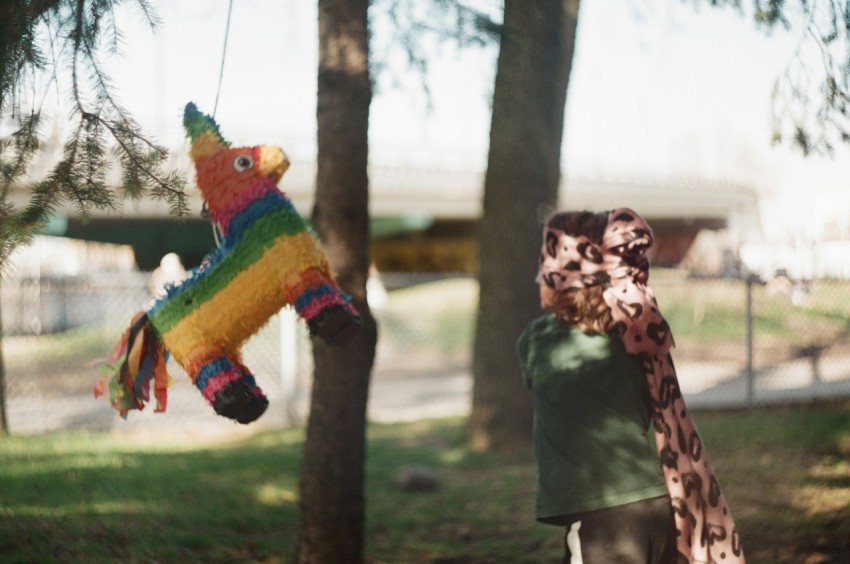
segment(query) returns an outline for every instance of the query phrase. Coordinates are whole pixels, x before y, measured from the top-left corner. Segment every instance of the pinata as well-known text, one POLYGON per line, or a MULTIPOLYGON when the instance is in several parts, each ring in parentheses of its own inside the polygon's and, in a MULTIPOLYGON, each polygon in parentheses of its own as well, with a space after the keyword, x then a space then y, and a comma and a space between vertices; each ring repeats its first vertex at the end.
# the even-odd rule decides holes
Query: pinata
POLYGON ((335 281, 325 254, 314 231, 277 185, 290 163, 281 148, 271 146, 231 147, 221 134, 213 118, 200 112, 192 102, 185 107, 183 123, 191 144, 191 156, 195 164, 197 183, 208 215, 220 237, 219 246, 212 250, 184 282, 168 287, 166 293, 147 310, 137 313, 106 361, 106 375, 95 387, 96 398, 108 391, 110 401, 123 418, 133 409, 141 410, 150 399, 150 384, 154 384, 156 411, 166 411, 169 377, 165 365, 170 353, 217 413, 243 424, 255 421, 267 408, 268 400, 241 358, 241 346, 284 306, 291 305, 307 324, 311 333, 331 343, 343 342, 359 328, 359 314, 335 281))

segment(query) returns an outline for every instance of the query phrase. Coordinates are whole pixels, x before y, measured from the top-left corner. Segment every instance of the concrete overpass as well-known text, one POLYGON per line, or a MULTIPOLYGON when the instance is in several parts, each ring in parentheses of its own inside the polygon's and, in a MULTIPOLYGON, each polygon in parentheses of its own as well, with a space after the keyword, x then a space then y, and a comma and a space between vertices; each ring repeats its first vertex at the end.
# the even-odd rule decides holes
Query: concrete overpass
MULTIPOLYGON (((426 269, 474 270, 476 223, 481 214, 484 172, 468 168, 445 168, 375 164, 370 167, 370 213, 373 219, 373 254, 386 270, 407 270, 414 262, 426 269)), ((622 206, 633 207, 648 219, 657 235, 656 264, 676 263, 700 229, 728 228, 734 231, 754 225, 758 220, 758 194, 752 186, 697 178, 644 176, 598 177, 567 175, 561 182, 559 208, 602 210, 622 206)), ((119 212, 94 211, 86 222, 81 221, 72 207, 67 205, 59 209, 53 225, 53 234, 84 239, 133 245, 141 269, 152 269, 166 252, 178 252, 189 266, 196 265, 214 243, 209 223, 199 217, 202 202, 192 181, 187 191, 191 216, 179 219, 170 216, 167 205, 156 200, 124 201, 119 212)), ((313 203, 316 168, 315 161, 295 160, 279 184, 300 212, 308 217, 313 203)), ((194 179, 194 170, 185 150, 173 152, 172 167, 184 172, 189 179, 194 179)), ((26 201, 27 191, 19 186, 10 196, 18 206, 26 201)))

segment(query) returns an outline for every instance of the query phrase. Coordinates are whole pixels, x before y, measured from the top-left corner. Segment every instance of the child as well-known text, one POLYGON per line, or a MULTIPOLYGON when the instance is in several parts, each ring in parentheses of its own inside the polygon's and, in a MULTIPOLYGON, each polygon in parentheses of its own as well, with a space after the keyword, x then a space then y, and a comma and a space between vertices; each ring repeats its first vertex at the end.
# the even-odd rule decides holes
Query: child
POLYGON ((669 352, 673 337, 656 304, 652 291, 647 285, 649 264, 645 253, 653 241, 651 229, 636 212, 623 208, 603 213, 567 212, 554 215, 546 224, 537 281, 545 314, 529 324, 519 339, 518 349, 525 380, 535 401, 534 442, 538 466, 537 520, 566 527, 564 562, 609 563, 745 562, 740 541, 729 511, 682 398, 669 352), (655 447, 649 436, 650 423, 655 431, 655 447))

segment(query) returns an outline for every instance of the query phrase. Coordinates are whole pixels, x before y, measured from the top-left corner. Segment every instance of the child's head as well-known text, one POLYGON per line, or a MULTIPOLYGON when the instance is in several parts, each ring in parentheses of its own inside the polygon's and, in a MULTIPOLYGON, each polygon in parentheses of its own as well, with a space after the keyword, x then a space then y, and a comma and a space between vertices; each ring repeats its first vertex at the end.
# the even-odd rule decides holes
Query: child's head
POLYGON ((583 236, 588 238, 592 242, 598 245, 602 243, 603 236, 608 223, 609 215, 608 211, 601 212, 581 211, 567 211, 557 213, 549 217, 546 223, 547 227, 562 231, 568 235, 575 236, 583 236))
MULTIPOLYGON (((558 290, 549 286, 543 278, 539 276, 538 281, 540 289, 541 307, 545 310, 551 311, 564 322, 575 325, 585 332, 608 333, 613 329, 614 324, 610 310, 603 297, 605 286, 600 284, 558 290)), ((546 223, 547 228, 555 229, 574 237, 585 237, 594 244, 601 245, 604 233, 608 222, 610 212, 568 211, 554 214, 546 223)))

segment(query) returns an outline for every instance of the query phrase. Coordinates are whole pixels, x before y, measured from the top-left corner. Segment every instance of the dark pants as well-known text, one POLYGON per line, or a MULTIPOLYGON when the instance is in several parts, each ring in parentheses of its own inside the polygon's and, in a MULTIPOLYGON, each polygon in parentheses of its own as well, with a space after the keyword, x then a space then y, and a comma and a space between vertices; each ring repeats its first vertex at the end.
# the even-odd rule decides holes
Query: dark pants
POLYGON ((676 562, 676 529, 669 497, 663 496, 619 506, 569 516, 566 526, 564 564, 672 564, 676 562))

